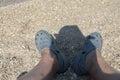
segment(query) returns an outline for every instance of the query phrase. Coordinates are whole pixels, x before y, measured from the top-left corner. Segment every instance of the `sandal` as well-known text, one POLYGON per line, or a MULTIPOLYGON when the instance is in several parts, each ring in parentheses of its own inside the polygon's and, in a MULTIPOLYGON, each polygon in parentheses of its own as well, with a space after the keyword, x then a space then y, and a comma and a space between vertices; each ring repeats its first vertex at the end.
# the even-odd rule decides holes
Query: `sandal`
POLYGON ((96 32, 95 32, 93 33, 92 33, 86 37, 85 43, 82 51, 76 55, 76 56, 73 61, 72 66, 74 72, 79 75, 87 75, 88 73, 86 69, 86 56, 92 51, 96 49, 100 51, 101 51, 102 47, 102 42, 103 44, 102 38, 100 34, 96 32))
POLYGON ((47 48, 52 50, 50 51, 53 51, 56 57, 57 57, 58 63, 59 68, 58 69, 57 73, 61 73, 65 72, 68 68, 68 63, 66 58, 64 58, 66 57, 61 54, 59 49, 55 46, 54 42, 54 38, 51 36, 53 35, 51 35, 47 32, 43 30, 41 30, 37 32, 35 37, 35 41, 36 45, 37 48, 40 53, 45 49, 47 48))

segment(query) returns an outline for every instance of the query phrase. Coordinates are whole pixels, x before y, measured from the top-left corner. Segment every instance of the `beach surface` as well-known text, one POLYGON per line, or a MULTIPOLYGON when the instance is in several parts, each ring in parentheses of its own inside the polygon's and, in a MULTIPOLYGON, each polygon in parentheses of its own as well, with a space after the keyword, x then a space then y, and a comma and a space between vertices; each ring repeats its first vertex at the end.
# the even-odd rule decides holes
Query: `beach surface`
MULTIPOLYGON (((41 55, 40 54, 36 48, 34 40, 36 32, 42 29, 47 31, 54 36, 56 44, 56 46, 62 51, 60 52, 64 54, 69 58, 67 59, 71 62, 75 55, 81 51, 83 46, 84 42, 86 36, 93 32, 98 32, 102 35, 103 39, 103 47, 101 53, 107 63, 111 66, 120 71, 120 0, 0 0, 0 80, 16 80, 16 79, 22 72, 27 71, 29 72, 40 60, 41 59, 41 55)), ((70 67, 67 72, 57 75, 54 78, 54 80, 90 80, 90 76, 78 76, 72 71, 71 66, 70 67)))

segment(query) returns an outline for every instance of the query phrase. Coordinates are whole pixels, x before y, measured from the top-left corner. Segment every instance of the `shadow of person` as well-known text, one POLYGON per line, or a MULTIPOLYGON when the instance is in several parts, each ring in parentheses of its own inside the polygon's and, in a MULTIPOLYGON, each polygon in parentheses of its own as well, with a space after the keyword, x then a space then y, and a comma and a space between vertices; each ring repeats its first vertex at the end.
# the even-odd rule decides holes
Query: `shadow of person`
MULTIPOLYGON (((67 57, 70 64, 71 64, 73 59, 75 56, 76 55, 81 52, 84 45, 85 40, 86 38, 81 31, 77 25, 67 25, 65 26, 64 26, 60 29, 58 34, 54 34, 55 39, 55 43, 57 47, 58 47, 61 52, 62 53, 67 57)), ((78 77, 74 77, 73 74, 74 74, 72 69, 71 68, 70 66, 68 70, 68 71, 65 72, 63 76, 63 74, 59 75, 58 74, 55 78, 54 76, 54 80, 61 80, 66 76, 67 76, 66 80, 71 80, 71 78, 74 78, 74 80, 82 79, 86 80, 90 80, 90 77, 88 76, 80 76, 80 78, 78 77)))
POLYGON ((67 25, 62 28, 60 30, 58 34, 54 34, 55 38, 55 41, 57 46, 63 54, 65 54, 69 59, 69 61, 73 60, 70 58, 74 58, 72 57, 77 54, 82 48, 84 44, 85 37, 84 36, 80 30, 77 25, 67 25))

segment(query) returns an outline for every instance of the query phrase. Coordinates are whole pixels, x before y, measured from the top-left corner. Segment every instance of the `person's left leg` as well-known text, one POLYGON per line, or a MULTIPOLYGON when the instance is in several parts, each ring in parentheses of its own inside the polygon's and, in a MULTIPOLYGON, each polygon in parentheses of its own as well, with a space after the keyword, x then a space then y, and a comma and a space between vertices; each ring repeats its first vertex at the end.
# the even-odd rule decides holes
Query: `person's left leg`
POLYGON ((28 73, 24 75, 17 79, 20 80, 51 80, 53 76, 54 76, 58 69, 58 62, 55 55, 52 51, 48 49, 44 49, 42 52, 42 58, 38 64, 39 65, 37 65, 28 73))

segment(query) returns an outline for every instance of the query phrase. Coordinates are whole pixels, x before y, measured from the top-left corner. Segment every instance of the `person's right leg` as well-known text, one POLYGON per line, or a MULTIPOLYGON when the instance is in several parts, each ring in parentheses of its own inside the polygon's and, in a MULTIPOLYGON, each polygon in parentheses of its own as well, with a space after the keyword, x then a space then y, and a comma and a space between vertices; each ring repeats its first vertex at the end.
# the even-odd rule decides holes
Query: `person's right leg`
POLYGON ((86 67, 88 72, 93 79, 98 80, 120 80, 120 72, 119 72, 110 66, 106 63, 101 55, 101 54, 97 49, 95 50, 94 50, 87 55, 86 58, 86 67))

